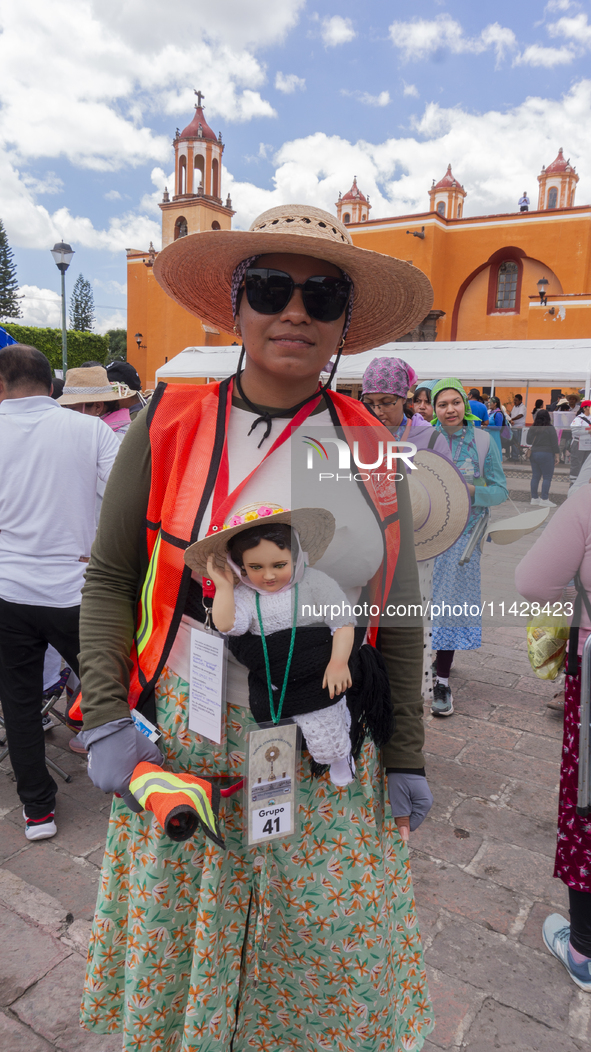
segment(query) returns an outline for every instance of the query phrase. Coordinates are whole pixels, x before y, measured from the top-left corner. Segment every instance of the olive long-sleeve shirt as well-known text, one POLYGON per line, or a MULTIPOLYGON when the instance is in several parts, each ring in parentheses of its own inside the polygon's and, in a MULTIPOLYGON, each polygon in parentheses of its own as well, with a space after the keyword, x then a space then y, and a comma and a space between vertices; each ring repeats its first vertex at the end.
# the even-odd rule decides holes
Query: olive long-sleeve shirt
MULTIPOLYGON (((123 441, 106 487, 99 526, 83 588, 80 624, 82 700, 85 730, 129 715, 128 692, 132 664, 130 653, 134 635, 137 600, 143 572, 140 555, 151 482, 151 449, 145 409, 138 414, 123 441)), ((380 631, 380 646, 388 669, 396 718, 396 733, 383 751, 384 765, 389 768, 415 770, 423 768, 423 709, 421 693, 423 645, 422 622, 410 627, 383 627, 380 631)), ((407 604, 421 603, 414 547, 412 515, 406 476, 397 486, 401 539, 400 553, 389 601, 407 604)))

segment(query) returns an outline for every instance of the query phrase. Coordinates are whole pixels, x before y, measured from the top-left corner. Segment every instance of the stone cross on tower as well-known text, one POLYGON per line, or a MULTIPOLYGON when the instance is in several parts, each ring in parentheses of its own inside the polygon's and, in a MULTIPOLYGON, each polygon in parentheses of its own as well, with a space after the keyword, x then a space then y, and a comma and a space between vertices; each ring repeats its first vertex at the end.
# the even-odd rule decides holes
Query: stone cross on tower
POLYGON ((197 96, 198 100, 198 106, 201 107, 202 105, 202 101, 204 101, 205 97, 199 89, 199 91, 195 90, 194 89, 194 94, 197 96))

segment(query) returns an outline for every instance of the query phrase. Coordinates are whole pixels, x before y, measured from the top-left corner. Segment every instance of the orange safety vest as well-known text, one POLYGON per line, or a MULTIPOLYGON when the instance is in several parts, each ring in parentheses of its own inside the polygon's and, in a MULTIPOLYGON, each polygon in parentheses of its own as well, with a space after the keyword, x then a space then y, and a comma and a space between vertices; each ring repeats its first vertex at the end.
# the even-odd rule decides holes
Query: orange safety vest
MULTIPOLYGON (((197 539, 205 511, 211 497, 224 444, 230 383, 229 379, 208 385, 159 385, 150 405, 148 420, 152 463, 151 486, 145 525, 145 557, 147 564, 137 611, 135 638, 131 655, 133 666, 130 683, 129 705, 143 709, 152 702, 155 687, 173 644, 185 606, 192 571, 184 562, 184 550, 197 539)), ((381 568, 369 584, 371 599, 381 610, 390 592, 400 545, 400 535, 394 482, 390 483, 387 506, 383 504, 372 483, 363 482, 382 530, 385 557, 381 568)), ((392 436, 361 404, 344 395, 328 391, 330 413, 334 424, 342 428, 346 439, 349 428, 362 427, 364 432, 354 432, 364 464, 375 458, 375 437, 392 441, 392 436)), ((370 630, 370 641, 375 645, 379 614, 370 630)))

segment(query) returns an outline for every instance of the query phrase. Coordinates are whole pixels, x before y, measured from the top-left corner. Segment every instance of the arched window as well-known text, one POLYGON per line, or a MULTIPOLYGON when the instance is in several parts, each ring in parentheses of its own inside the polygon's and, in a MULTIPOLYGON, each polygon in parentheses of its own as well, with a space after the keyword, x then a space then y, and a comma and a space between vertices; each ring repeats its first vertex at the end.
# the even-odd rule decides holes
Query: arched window
POLYGON ((179 158, 178 177, 178 194, 181 195, 186 194, 186 188, 187 184, 186 179, 186 158, 183 156, 179 158))
POLYGON ((212 196, 215 198, 219 198, 219 166, 218 161, 215 157, 212 163, 212 196))
POLYGON ((445 203, 444 201, 440 201, 437 206, 437 213, 442 216, 444 217, 445 215, 445 203))
POLYGON ((498 270, 497 283, 496 308, 508 310, 515 308, 516 300, 516 294, 519 270, 518 265, 515 261, 509 260, 501 263, 498 270))
POLYGON ((182 216, 179 216, 176 221, 175 226, 175 235, 174 239, 176 240, 182 237, 187 236, 188 232, 188 227, 186 218, 182 216))
POLYGON ((550 187, 548 194, 548 203, 547 205, 548 209, 555 209, 557 206, 558 191, 557 187, 550 187))
POLYGON ((366 221, 367 217, 365 213, 361 215, 363 216, 362 217, 361 221, 366 221))
POLYGON ((212 230, 220 230, 221 228, 219 222, 214 220, 211 225, 212 230))
POLYGON ((203 188, 203 192, 205 192, 204 167, 204 158, 200 155, 196 155, 194 161, 194 192, 197 193, 199 185, 201 184, 203 188))
POLYGON ((345 224, 349 224, 351 220, 350 214, 348 213, 344 213, 343 218, 343 223, 345 224))
POLYGON ((457 217, 459 218, 461 217, 462 205, 460 201, 457 206, 457 217))

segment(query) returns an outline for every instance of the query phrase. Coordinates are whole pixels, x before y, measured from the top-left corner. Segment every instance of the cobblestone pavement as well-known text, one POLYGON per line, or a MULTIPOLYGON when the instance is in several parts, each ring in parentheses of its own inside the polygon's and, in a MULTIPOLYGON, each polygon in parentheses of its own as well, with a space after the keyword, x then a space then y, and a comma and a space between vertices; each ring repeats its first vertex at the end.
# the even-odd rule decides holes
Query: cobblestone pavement
MULTIPOLYGON (((427 714, 428 775, 436 801, 430 817, 411 838, 414 881, 437 1026, 425 1050, 465 1048, 473 1052, 581 1052, 591 1046, 591 998, 571 983, 561 965, 542 947, 541 924, 548 912, 567 910, 565 886, 552 878, 562 719, 545 706, 557 687, 537 680, 530 671, 525 645, 525 618, 499 618, 486 625, 482 650, 458 655, 450 677, 457 713, 449 719, 435 721, 427 714)), ((68 732, 60 726, 47 735, 47 752, 74 776, 70 785, 60 781, 56 816, 59 832, 53 840, 30 844, 25 841, 20 807, 7 761, 0 768, 0 1046, 14 1052, 120 1052, 120 1037, 90 1035, 78 1027, 78 1009, 89 929, 97 888, 110 803, 87 780, 84 761, 67 750, 68 732)), ((485 546, 483 558, 483 598, 513 598, 512 571, 533 539, 525 538, 510 547, 485 546)), ((497 519, 512 514, 508 505, 494 511, 497 519)))

